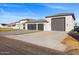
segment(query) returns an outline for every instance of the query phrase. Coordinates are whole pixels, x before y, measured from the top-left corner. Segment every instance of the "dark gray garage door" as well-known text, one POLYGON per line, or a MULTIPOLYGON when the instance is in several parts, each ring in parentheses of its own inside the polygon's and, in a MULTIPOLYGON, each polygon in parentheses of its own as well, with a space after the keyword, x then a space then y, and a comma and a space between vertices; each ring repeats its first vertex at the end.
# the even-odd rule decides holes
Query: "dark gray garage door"
POLYGON ((44 25, 42 24, 38 24, 38 30, 43 30, 44 29, 44 25))
POLYGON ((28 24, 28 30, 36 30, 36 24, 28 24))
POLYGON ((65 18, 55 18, 51 20, 51 25, 52 23, 51 28, 52 30, 59 31, 65 31, 65 18))

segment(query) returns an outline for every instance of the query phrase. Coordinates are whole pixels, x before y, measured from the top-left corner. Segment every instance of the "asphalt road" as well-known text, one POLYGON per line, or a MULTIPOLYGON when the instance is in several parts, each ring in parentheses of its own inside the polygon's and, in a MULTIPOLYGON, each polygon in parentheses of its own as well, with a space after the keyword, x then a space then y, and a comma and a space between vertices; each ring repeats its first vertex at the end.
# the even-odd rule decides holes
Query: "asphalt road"
POLYGON ((28 43, 20 41, 19 40, 11 39, 4 37, 0 36, 0 55, 63 55, 64 53, 59 51, 47 48, 43 47, 37 46, 33 44, 28 43))

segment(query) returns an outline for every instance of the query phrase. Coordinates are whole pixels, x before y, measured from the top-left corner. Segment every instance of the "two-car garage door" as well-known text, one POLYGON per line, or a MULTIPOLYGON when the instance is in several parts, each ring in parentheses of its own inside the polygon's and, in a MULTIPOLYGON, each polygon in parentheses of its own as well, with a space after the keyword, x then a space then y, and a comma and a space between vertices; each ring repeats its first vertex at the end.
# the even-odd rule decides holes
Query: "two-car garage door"
POLYGON ((53 18, 51 21, 51 30, 58 31, 65 31, 65 18, 53 18))
POLYGON ((44 25, 42 24, 28 24, 28 30, 40 30, 44 30, 44 25), (38 28, 39 29, 37 29, 37 28, 38 28))

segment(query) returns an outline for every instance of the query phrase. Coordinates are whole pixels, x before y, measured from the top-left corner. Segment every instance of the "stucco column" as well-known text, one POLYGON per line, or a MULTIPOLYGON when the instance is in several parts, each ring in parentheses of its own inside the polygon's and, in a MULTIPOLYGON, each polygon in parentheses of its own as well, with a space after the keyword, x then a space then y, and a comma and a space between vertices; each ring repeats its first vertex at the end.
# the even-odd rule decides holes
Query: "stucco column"
POLYGON ((25 24, 25 30, 28 30, 28 26, 29 25, 25 24))
POLYGON ((36 24, 36 31, 38 31, 38 24, 36 24))

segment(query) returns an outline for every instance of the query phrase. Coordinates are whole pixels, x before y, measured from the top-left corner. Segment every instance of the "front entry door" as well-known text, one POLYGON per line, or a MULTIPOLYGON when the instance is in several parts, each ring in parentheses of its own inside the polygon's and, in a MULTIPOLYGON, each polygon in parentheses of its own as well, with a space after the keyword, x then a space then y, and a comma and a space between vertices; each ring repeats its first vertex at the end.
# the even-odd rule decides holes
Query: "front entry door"
POLYGON ((25 24, 23 24, 23 29, 25 29, 25 24))

